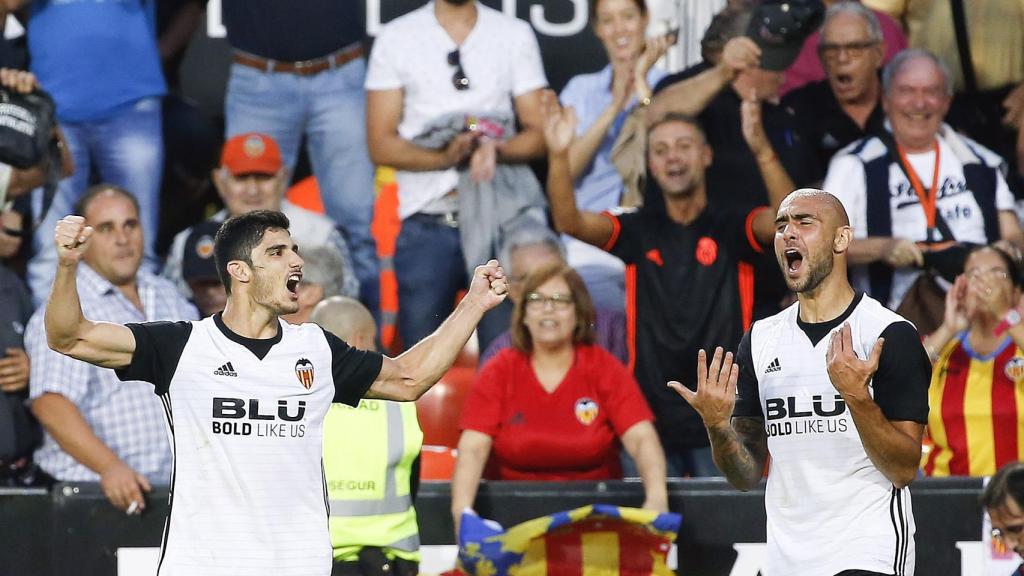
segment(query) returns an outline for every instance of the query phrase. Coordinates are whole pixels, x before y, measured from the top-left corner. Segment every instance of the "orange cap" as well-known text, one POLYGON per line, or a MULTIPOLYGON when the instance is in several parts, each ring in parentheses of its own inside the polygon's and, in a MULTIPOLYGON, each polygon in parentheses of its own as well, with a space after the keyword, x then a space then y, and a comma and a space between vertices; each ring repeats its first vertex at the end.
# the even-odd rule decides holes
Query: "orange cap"
POLYGON ((281 169, 283 164, 280 150, 274 139, 267 135, 256 133, 245 133, 230 138, 223 147, 221 158, 221 165, 233 175, 254 174, 275 174, 281 169))

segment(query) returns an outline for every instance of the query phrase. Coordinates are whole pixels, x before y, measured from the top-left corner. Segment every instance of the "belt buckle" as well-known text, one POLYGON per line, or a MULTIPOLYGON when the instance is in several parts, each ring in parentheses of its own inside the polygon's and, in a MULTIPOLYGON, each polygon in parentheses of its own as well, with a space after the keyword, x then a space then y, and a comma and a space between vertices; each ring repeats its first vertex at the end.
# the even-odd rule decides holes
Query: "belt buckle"
POLYGON ((301 75, 306 75, 310 73, 312 68, 316 65, 316 61, 312 60, 306 60, 302 61, 297 61, 292 64, 296 74, 301 75))
POLYGON ((445 212, 439 219, 442 225, 452 228, 458 228, 458 221, 456 213, 452 212, 445 212))

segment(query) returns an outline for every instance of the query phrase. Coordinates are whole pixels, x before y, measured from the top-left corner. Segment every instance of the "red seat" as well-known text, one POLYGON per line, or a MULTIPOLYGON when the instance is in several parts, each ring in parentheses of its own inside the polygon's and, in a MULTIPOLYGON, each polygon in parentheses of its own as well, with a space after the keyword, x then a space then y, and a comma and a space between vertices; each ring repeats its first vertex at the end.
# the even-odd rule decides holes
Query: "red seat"
POLYGON ((475 366, 457 364, 451 368, 439 382, 416 402, 419 421, 424 434, 423 444, 453 448, 457 447, 460 435, 459 422, 463 405, 475 375, 475 366))

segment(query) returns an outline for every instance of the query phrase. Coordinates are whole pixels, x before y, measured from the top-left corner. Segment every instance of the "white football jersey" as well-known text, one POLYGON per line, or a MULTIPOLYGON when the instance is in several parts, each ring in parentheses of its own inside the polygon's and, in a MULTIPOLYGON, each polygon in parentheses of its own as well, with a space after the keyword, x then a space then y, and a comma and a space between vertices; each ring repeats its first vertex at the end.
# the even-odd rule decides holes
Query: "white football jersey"
POLYGON ((927 420, 927 387, 931 369, 914 329, 908 322, 866 295, 858 294, 846 313, 829 323, 798 325, 799 303, 754 325, 744 340, 737 358, 742 372, 736 416, 763 416, 771 459, 766 494, 768 556, 764 570, 765 576, 827 576, 854 569, 901 576, 914 574, 914 523, 909 488, 898 489, 871 463, 860 438, 851 413, 827 375, 826 356, 830 337, 843 323, 850 322, 856 355, 866 359, 879 336, 886 334, 882 363, 871 384, 871 393, 889 420, 927 420))
POLYGON ((138 342, 132 364, 118 376, 153 382, 163 401, 174 455, 169 518, 165 527, 158 575, 329 575, 333 554, 328 531, 328 509, 322 466, 322 422, 333 400, 355 405, 380 371, 380 354, 357 351, 314 324, 296 326, 281 322, 277 339, 253 340, 236 335, 225 327, 218 316, 198 322, 129 324, 138 342))

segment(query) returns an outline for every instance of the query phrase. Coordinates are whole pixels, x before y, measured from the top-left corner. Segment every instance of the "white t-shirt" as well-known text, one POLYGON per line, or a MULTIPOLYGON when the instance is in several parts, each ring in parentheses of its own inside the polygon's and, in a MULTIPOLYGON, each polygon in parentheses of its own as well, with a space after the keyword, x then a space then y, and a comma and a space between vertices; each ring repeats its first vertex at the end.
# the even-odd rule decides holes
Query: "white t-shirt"
MULTIPOLYGON (((939 196, 936 205, 957 241, 983 244, 987 243, 982 213, 974 195, 967 189, 963 171, 962 151, 955 150, 957 146, 969 145, 969 152, 981 158, 987 166, 996 167, 1002 164, 1002 158, 962 136, 954 136, 955 142, 942 136, 949 128, 945 127, 939 138, 940 145, 939 196)), ((867 238, 867 205, 864 163, 886 154, 886 149, 880 140, 874 138, 856 154, 852 152, 860 145, 859 141, 837 154, 831 162, 823 187, 841 200, 849 215, 855 238, 867 238)), ((899 165, 894 162, 889 165, 889 191, 891 196, 892 236, 917 241, 927 241, 927 221, 925 213, 914 190, 899 165)), ((897 269, 894 275, 888 307, 896 309, 920 272, 914 269, 897 269)), ((908 160, 926 188, 931 186, 935 157, 934 151, 917 154, 908 154, 908 160)), ((999 211, 1014 210, 1014 199, 1002 174, 997 177, 996 207, 999 211)), ((852 268, 853 282, 858 289, 869 291, 867 268, 861 266, 852 268)))
MULTIPOLYGON (((461 46, 457 45, 436 20, 434 2, 430 3, 385 25, 377 37, 370 57, 365 86, 367 90, 404 90, 404 109, 398 129, 400 136, 409 140, 420 135, 429 122, 445 115, 462 112, 476 114, 488 112, 510 116, 514 115, 513 98, 547 86, 536 36, 528 24, 478 3, 476 24, 461 46), (448 54, 459 49, 461 65, 470 82, 469 90, 457 91, 451 81, 457 69, 448 64, 448 54)), ((396 171, 400 201, 399 214, 403 219, 417 212, 456 187, 459 176, 454 168, 441 171, 416 172, 396 171)))
POLYGON ((765 497, 768 548, 764 576, 818 576, 835 574, 852 569, 902 576, 914 574, 914 522, 909 488, 896 488, 869 458, 854 422, 853 416, 827 374, 826 355, 831 335, 848 321, 851 326, 854 349, 859 358, 866 358, 880 335, 886 339, 878 369, 869 385, 870 394, 888 420, 927 422, 930 364, 914 326, 869 297, 859 292, 847 310, 835 320, 818 324, 798 324, 799 304, 795 304, 776 315, 756 322, 741 343, 736 357, 740 370, 735 416, 763 419, 771 461, 765 497))

